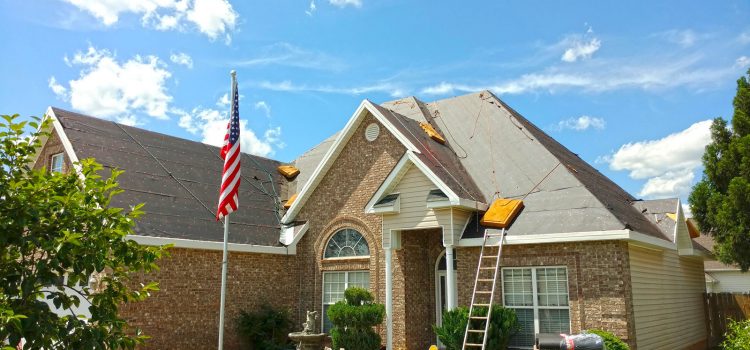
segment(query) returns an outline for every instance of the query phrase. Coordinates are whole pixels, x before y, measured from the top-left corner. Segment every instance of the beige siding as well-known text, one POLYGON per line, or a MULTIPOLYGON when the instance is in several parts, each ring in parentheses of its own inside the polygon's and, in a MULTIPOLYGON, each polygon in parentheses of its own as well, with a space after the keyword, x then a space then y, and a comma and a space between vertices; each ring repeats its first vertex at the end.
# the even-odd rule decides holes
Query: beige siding
POLYGON ((417 167, 411 166, 393 191, 400 193, 400 213, 393 215, 385 215, 383 225, 385 233, 390 229, 415 229, 439 227, 438 218, 434 210, 427 208, 426 203, 426 199, 430 190, 437 188, 417 167))
POLYGON ((705 284, 702 259, 694 257, 680 257, 674 250, 648 249, 630 244, 630 264, 637 349, 683 349, 701 341, 706 338, 702 294, 705 290, 705 284))
POLYGON ((736 271, 708 271, 706 272, 718 281, 711 284, 711 292, 718 293, 724 292, 737 293, 750 293, 750 272, 744 273, 738 270, 736 271))

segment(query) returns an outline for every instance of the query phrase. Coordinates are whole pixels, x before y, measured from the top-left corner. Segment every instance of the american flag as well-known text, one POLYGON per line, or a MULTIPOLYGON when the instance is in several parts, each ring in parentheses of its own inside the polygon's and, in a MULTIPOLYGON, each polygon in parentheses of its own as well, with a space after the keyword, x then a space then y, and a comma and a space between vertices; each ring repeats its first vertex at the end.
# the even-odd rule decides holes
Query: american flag
POLYGON ((221 155, 224 160, 222 179, 217 215, 217 221, 234 211, 238 209, 238 192, 240 184, 240 160, 241 156, 240 149, 240 129, 238 105, 238 92, 236 80, 234 73, 232 75, 232 90, 231 113, 230 120, 228 124, 223 146, 221 150, 221 155))

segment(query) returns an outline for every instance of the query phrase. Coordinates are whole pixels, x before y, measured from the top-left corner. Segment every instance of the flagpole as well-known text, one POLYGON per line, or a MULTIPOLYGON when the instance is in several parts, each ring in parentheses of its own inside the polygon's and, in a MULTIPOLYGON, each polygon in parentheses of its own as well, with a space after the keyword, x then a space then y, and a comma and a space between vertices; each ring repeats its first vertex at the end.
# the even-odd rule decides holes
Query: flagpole
MULTIPOLYGON (((218 350, 223 350, 224 322, 226 291, 226 284, 228 264, 228 246, 229 224, 229 212, 224 217, 224 230, 223 253, 222 266, 221 289, 220 304, 219 329, 218 350)), ((232 70, 230 73, 231 77, 231 83, 230 94, 232 94, 230 106, 230 119, 236 102, 234 98, 236 80, 236 71, 232 70)))
POLYGON ((221 350, 223 349, 224 321, 225 307, 226 283, 227 276, 228 258, 228 251, 227 247, 228 245, 229 223, 229 215, 224 216, 224 233, 223 254, 222 267, 221 288, 220 307, 219 332, 218 349, 221 350))

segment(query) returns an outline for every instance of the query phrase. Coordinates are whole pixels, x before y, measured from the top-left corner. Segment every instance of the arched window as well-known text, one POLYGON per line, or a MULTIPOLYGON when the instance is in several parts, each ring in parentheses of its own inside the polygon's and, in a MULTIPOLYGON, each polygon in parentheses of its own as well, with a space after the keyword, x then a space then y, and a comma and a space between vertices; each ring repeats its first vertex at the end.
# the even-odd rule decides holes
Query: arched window
POLYGON ((362 234, 353 229, 342 229, 334 234, 327 243, 324 254, 324 258, 355 257, 366 257, 370 255, 368 245, 362 234))

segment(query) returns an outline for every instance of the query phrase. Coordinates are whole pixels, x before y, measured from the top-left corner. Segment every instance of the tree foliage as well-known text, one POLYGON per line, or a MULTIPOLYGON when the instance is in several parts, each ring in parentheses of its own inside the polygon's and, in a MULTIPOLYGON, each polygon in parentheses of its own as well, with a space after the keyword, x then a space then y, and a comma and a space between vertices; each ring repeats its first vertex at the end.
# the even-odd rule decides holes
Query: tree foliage
POLYGON ((715 243, 714 252, 719 261, 729 264, 738 264, 743 271, 750 269, 750 84, 746 75, 737 80, 737 92, 733 101, 734 111, 730 129, 726 120, 716 117, 711 127, 712 142, 707 146, 702 159, 705 168, 702 180, 695 185, 689 199, 691 210, 702 231, 707 232, 714 237, 715 243))
MULTIPOLYGON (((499 304, 493 304, 490 319, 490 325, 487 336, 486 349, 501 350, 507 349, 512 336, 521 329, 514 309, 506 308, 499 304)), ((469 308, 465 307, 460 307, 444 312, 442 316, 442 326, 432 325, 433 330, 447 350, 454 350, 462 349, 468 318, 469 308)), ((479 333, 470 333, 467 342, 470 343, 483 343, 483 334, 479 333)), ((473 316, 487 316, 488 307, 474 307, 473 316)), ((473 319, 472 322, 472 329, 483 329, 486 321, 473 319)))
POLYGON ((332 347, 336 349, 378 350, 381 346, 381 338, 372 328, 377 325, 382 323, 385 315, 385 307, 381 304, 373 303, 374 298, 365 288, 351 287, 344 291, 345 300, 340 301, 328 308, 327 315, 334 326, 331 331, 332 347))
MULTIPOLYGON (((139 204, 127 211, 109 206, 111 199, 119 193, 117 177, 121 172, 113 170, 108 178, 101 177, 104 168, 92 160, 84 160, 76 165, 81 173, 62 174, 30 169, 41 139, 49 134, 35 132, 25 135, 27 129, 38 127, 38 117, 31 122, 19 122, 18 115, 3 115, 0 121, 0 278, 0 341, 15 346, 24 337, 26 349, 106 349, 133 348, 147 339, 139 330, 130 328, 117 312, 121 304, 143 300, 158 287, 152 282, 134 289, 128 275, 137 272, 147 272, 157 269, 156 260, 165 254, 164 247, 144 247, 125 237, 133 232, 135 219, 142 214, 139 204), (75 307, 88 304, 91 317, 87 318, 77 314, 75 307), (90 284, 91 276, 96 276, 97 283, 90 284)), ((46 119, 39 130, 45 130, 51 123, 46 119)))

